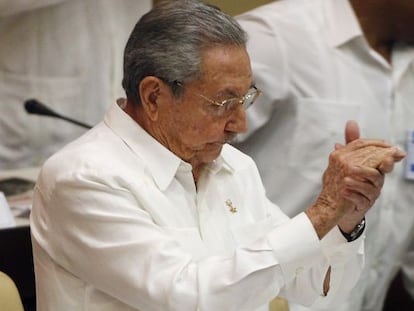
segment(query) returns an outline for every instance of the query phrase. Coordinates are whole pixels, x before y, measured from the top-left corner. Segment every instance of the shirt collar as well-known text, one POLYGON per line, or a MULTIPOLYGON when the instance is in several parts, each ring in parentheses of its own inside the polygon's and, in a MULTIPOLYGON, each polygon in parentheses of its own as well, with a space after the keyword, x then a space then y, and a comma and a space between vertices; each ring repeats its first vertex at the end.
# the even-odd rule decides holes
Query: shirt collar
POLYGON ((356 16, 348 0, 328 0, 323 2, 324 6, 325 16, 328 25, 327 30, 327 39, 329 44, 334 47, 338 47, 348 42, 357 37, 363 37, 363 33, 356 16))
POLYGON ((236 163, 233 158, 230 161, 230 154, 229 150, 231 147, 227 144, 225 144, 219 157, 216 159, 210 164, 207 167, 210 173, 215 174, 222 170, 223 170, 227 171, 231 173, 235 171, 234 165, 232 165, 236 163))
MULTIPOLYGON (((327 23, 327 40, 330 45, 334 47, 339 47, 347 43, 356 38, 362 39, 365 43, 364 43, 372 53, 376 53, 369 46, 368 42, 366 40, 355 13, 349 1, 350 0, 327 0, 322 2, 324 7, 325 16, 327 23)), ((402 76, 413 60, 413 55, 412 48, 401 45, 402 46, 396 46, 393 50, 393 68, 398 61, 398 74, 397 72, 398 79, 402 76)), ((389 64, 380 56, 376 58, 386 67, 390 68, 389 64)))
POLYGON ((150 135, 126 113, 116 104, 114 103, 107 112, 104 119, 105 124, 135 153, 143 162, 157 185, 161 189, 166 189, 175 175, 181 161, 176 155, 171 152, 150 135))
POLYGON ((392 53, 392 63, 394 79, 394 84, 399 86, 400 81, 409 68, 414 62, 414 47, 400 44, 394 47, 392 53))
MULTIPOLYGON (((150 135, 126 113, 116 104, 114 103, 107 112, 104 119, 105 124, 119 137, 120 137, 137 156, 141 158, 149 172, 153 177, 155 182, 160 189, 164 190, 170 185, 178 170, 186 170, 191 169, 191 165, 182 160, 160 143, 150 135)), ((227 150, 228 146, 225 145, 221 155, 206 168, 214 174, 223 169, 232 172, 233 168, 229 163, 229 154, 227 150)))

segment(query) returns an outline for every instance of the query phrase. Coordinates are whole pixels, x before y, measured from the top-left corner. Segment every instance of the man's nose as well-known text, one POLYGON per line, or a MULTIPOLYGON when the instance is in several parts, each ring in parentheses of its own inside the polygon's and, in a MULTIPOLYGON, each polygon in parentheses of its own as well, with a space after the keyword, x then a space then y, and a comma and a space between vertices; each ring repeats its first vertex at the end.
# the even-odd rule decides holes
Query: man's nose
POLYGON ((236 133, 243 133, 247 131, 247 126, 246 111, 243 105, 238 105, 238 106, 230 115, 225 129, 228 131, 236 133))

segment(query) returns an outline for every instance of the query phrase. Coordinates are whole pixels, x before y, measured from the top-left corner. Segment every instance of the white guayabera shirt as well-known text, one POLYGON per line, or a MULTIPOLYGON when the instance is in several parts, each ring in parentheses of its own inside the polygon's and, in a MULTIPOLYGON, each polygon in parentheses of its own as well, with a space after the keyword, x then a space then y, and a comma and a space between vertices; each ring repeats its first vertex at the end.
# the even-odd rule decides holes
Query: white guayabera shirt
POLYGON ((337 303, 356 281, 361 269, 363 258, 363 237, 348 244, 336 227, 320 242, 310 222, 304 212, 291 220, 267 199, 255 165, 250 158, 228 145, 224 146, 222 154, 203 174, 196 189, 189 164, 183 162, 148 134, 117 106, 113 105, 108 111, 104 121, 49 159, 42 168, 35 191, 31 222, 36 276, 38 308, 43 311, 52 310, 100 310, 180 310, 266 310, 268 302, 278 294, 306 303, 337 303), (328 265, 332 266, 331 289, 328 296, 322 298, 322 285, 328 265))

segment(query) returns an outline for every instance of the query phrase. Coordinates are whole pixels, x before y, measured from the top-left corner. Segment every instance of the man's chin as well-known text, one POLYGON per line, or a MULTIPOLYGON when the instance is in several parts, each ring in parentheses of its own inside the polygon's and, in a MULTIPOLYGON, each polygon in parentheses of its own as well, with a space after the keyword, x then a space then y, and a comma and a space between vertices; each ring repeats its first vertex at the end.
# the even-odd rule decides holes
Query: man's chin
POLYGON ((211 147, 205 148, 200 154, 200 158, 204 159, 203 160, 203 162, 208 163, 213 161, 219 157, 221 153, 223 146, 223 144, 211 144, 211 147))

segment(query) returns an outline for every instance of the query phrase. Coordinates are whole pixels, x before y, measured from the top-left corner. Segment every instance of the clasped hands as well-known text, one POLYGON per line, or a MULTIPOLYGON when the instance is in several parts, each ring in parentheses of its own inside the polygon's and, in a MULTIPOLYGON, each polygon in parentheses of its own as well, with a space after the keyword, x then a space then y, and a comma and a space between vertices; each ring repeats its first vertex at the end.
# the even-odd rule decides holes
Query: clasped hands
POLYGON ((305 211, 313 224, 320 239, 337 224, 343 231, 349 233, 359 224, 366 213, 373 205, 380 194, 384 182, 385 174, 392 171, 395 163, 399 162, 405 157, 405 153, 399 149, 381 140, 365 139, 360 139, 358 126, 356 122, 348 121, 345 130, 346 145, 336 144, 335 149, 329 156, 329 164, 323 175, 322 191, 314 204, 305 211))

